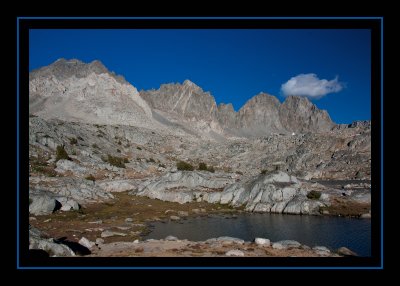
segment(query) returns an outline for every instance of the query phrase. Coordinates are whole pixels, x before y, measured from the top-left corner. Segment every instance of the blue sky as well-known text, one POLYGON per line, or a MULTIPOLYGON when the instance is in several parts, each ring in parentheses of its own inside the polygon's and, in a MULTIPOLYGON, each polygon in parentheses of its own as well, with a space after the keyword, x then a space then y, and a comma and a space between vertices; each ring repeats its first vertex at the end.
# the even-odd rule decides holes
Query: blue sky
POLYGON ((180 82, 189 79, 213 95, 218 103, 232 103, 236 111, 249 99, 260 92, 264 92, 277 96, 281 103, 285 98, 285 92, 302 94, 310 91, 309 98, 321 109, 326 109, 335 123, 350 123, 355 120, 370 120, 371 116, 370 66, 371 50, 369 30, 277 30, 256 29, 226 30, 213 29, 209 30, 66 30, 52 29, 54 30, 30 30, 29 53, 29 70, 35 69, 50 64, 59 58, 76 58, 88 62, 98 59, 110 70, 122 75, 139 90, 157 88, 163 83, 180 82), (280 88, 291 79, 284 90, 280 88))

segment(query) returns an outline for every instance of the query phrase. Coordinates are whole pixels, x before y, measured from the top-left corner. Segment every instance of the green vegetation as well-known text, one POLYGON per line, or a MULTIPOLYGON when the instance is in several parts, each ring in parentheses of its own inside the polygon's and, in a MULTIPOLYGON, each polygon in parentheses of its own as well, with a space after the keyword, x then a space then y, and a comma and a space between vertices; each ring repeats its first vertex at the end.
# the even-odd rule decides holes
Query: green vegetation
POLYGON ((232 172, 232 168, 230 167, 225 166, 222 168, 224 172, 228 173, 232 172))
POLYGON ((36 158, 33 156, 29 158, 30 171, 31 171, 42 174, 43 175, 51 177, 55 177, 58 173, 54 170, 55 166, 54 164, 50 164, 47 162, 50 158, 45 156, 42 154, 38 154, 36 158))
POLYGON ((70 138, 69 140, 71 145, 73 145, 77 144, 78 140, 77 142, 77 138, 70 138))
POLYGON ((53 177, 57 176, 57 172, 54 170, 54 166, 50 166, 36 165, 32 164, 32 170, 38 173, 40 173, 44 175, 49 177, 53 177))
POLYGON ((95 177, 91 174, 90 174, 84 178, 87 180, 90 180, 94 182, 95 182, 95 177))
POLYGON ((215 170, 213 166, 207 166, 207 164, 203 163, 202 161, 200 164, 199 162, 198 170, 207 171, 214 173, 215 171, 215 170))
POLYGON ((57 146, 56 151, 56 161, 58 161, 62 159, 68 160, 70 159, 68 155, 68 154, 64 148, 64 146, 57 146))
POLYGON ((186 162, 182 161, 178 161, 176 164, 177 169, 180 170, 193 171, 194 169, 194 167, 190 164, 186 162))
POLYGON ((108 162, 111 165, 121 168, 125 168, 125 164, 124 163, 126 159, 126 158, 119 157, 108 154, 107 157, 107 158, 102 157, 102 159, 104 162, 108 162))
POLYGON ((260 174, 265 175, 267 172, 266 168, 265 170, 264 168, 260 173, 260 174))
POLYGON ((198 170, 201 170, 208 171, 207 166, 207 164, 206 164, 202 162, 200 163, 199 164, 198 170))
POLYGON ((307 194, 307 198, 309 199, 316 200, 320 198, 321 197, 321 193, 317 191, 311 190, 313 191, 311 191, 307 194))

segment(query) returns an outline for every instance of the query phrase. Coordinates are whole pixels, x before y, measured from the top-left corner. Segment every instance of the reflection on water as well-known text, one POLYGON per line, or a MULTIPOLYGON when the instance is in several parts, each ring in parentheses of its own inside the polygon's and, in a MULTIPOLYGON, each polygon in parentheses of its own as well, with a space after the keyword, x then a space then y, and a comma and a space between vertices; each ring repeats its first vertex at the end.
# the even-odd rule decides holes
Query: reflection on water
POLYGON ((191 218, 180 222, 157 222, 152 224, 152 232, 144 238, 162 239, 169 235, 175 236, 181 239, 186 239, 194 241, 199 241, 214 237, 225 236, 230 236, 240 238, 250 242, 256 237, 260 237, 269 238, 272 242, 289 239, 298 241, 301 243, 312 247, 318 245, 327 247, 333 250, 343 246, 347 247, 362 256, 371 256, 371 224, 370 220, 331 217, 271 214, 241 214, 234 218, 225 218, 220 216, 191 218))

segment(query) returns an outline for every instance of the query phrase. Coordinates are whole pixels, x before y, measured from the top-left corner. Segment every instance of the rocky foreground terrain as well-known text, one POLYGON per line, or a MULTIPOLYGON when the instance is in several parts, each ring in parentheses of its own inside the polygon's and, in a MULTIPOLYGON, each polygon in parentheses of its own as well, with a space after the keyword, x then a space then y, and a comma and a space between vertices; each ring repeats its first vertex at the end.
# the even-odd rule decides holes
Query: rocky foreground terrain
POLYGON ((139 91, 121 77, 109 71, 98 61, 86 64, 76 60, 60 59, 51 65, 30 73, 29 170, 30 249, 41 249, 57 256, 83 255, 104 256, 307 256, 333 256, 342 254, 293 244, 280 250, 278 244, 250 242, 226 242, 222 239, 194 242, 171 238, 161 241, 142 241, 140 237, 148 231, 147 222, 165 219, 175 220, 194 215, 207 215, 211 213, 249 212, 370 217, 371 122, 357 122, 347 125, 339 125, 332 122, 327 112, 319 109, 306 98, 288 97, 282 104, 276 97, 263 93, 252 98, 236 113, 230 104, 217 105, 212 95, 188 80, 181 84, 164 84, 157 90, 139 91), (72 250, 75 242, 90 251, 77 253, 72 250))

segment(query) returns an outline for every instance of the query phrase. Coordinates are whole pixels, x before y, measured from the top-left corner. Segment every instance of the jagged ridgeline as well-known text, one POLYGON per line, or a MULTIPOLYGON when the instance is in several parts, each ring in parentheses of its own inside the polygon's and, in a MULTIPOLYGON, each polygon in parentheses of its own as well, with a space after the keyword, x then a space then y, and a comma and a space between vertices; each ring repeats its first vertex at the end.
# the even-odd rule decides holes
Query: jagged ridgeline
POLYGON ((205 92, 193 82, 186 80, 182 84, 176 83, 164 84, 157 90, 151 90, 138 92, 136 88, 126 81, 122 76, 118 76, 111 72, 100 62, 96 61, 86 64, 78 60, 69 60, 61 59, 48 66, 30 72, 30 113, 47 118, 58 118, 64 120, 108 124, 119 124, 143 127, 159 130, 172 128, 179 132, 193 134, 214 139, 222 137, 254 137, 278 133, 288 134, 294 132, 321 132, 328 131, 335 125, 325 110, 320 110, 306 98, 290 96, 281 104, 277 98, 265 93, 260 93, 249 100, 239 111, 235 112, 231 103, 217 105, 214 98, 209 92, 205 92))

